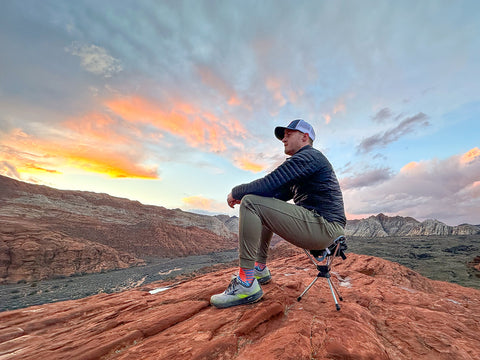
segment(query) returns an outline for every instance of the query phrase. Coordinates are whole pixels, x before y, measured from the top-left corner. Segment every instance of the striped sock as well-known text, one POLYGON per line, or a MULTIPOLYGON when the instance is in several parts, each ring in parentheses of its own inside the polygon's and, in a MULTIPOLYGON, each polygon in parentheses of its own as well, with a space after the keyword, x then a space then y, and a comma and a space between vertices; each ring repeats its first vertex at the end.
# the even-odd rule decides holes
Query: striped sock
POLYGON ((254 279, 254 269, 250 269, 242 268, 240 267, 239 273, 239 277, 242 282, 247 286, 250 286, 252 283, 254 279))
POLYGON ((255 268, 259 271, 263 271, 265 269, 266 265, 266 264, 258 262, 255 262, 255 268))

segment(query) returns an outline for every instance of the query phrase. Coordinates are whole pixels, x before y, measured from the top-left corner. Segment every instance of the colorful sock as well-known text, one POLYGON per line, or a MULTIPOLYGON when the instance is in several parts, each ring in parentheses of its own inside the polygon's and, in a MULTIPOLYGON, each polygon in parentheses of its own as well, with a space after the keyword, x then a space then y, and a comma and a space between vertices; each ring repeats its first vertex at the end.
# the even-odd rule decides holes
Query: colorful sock
POLYGON ((263 271, 265 269, 266 265, 266 264, 258 262, 255 262, 255 268, 259 271, 263 271))
POLYGON ((252 283, 254 279, 254 269, 250 269, 242 268, 240 267, 239 273, 239 277, 242 282, 247 286, 250 286, 252 283))

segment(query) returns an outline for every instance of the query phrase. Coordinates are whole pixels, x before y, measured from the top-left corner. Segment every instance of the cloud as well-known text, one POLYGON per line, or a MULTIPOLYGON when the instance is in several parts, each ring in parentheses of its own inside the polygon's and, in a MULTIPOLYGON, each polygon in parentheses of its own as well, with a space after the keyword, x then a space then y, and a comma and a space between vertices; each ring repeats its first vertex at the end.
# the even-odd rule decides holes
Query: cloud
POLYGON ((93 143, 91 142, 120 143, 128 141, 126 137, 120 137, 118 130, 120 124, 109 116, 98 112, 93 112, 79 117, 71 118, 65 121, 61 124, 64 128, 69 129, 75 137, 78 137, 79 141, 93 143))
POLYGON ((388 119, 391 118, 392 114, 391 110, 388 108, 383 108, 377 112, 373 117, 372 115, 372 120, 376 122, 383 122, 388 119))
POLYGON ((462 222, 478 223, 478 215, 480 211, 480 193, 479 189, 480 169, 480 152, 479 148, 474 148, 464 154, 457 155, 441 160, 435 159, 424 161, 407 163, 398 173, 379 183, 372 180, 370 187, 365 180, 370 177, 371 172, 359 176, 357 183, 350 179, 341 179, 342 183, 347 183, 344 194, 347 211, 352 214, 376 214, 382 212, 417 217, 420 221, 429 218, 434 218, 456 226, 462 222), (363 187, 351 186, 352 183, 356 185, 361 184, 363 187))
POLYGON ((341 178, 341 189, 345 190, 366 187, 370 186, 389 180, 391 177, 391 170, 387 168, 381 168, 377 169, 374 169, 363 173, 356 176, 341 178))
POLYGON ((84 69, 96 75, 103 75, 106 79, 123 70, 122 69, 121 62, 108 54, 107 50, 101 47, 91 44, 85 44, 75 41, 70 46, 65 48, 65 51, 81 58, 81 64, 84 69))
POLYGON ((203 196, 190 196, 182 199, 182 201, 186 206, 187 209, 203 210, 207 211, 212 212, 218 211, 223 212, 225 211, 227 206, 226 202, 220 202, 213 199, 210 199, 203 196))
POLYGON ((207 86, 207 88, 212 90, 226 98, 229 105, 236 106, 240 105, 241 101, 239 96, 234 89, 230 83, 228 82, 210 67, 203 65, 197 65, 196 68, 198 74, 203 84, 207 86))
POLYGON ((13 178, 19 179, 21 178, 20 175, 13 164, 12 164, 7 161, 0 161, 0 174, 3 175, 13 178))
POLYGON ((426 127, 430 125, 428 121, 428 116, 421 112, 413 116, 406 118, 399 124, 393 128, 382 133, 379 133, 365 139, 357 146, 358 153, 367 153, 372 151, 375 149, 384 147, 398 140, 402 137, 406 135, 415 131, 419 127, 426 127))
POLYGON ((250 155, 242 154, 242 155, 235 158, 234 159, 234 164, 239 168, 243 170, 250 171, 255 173, 260 172, 266 169, 268 167, 265 165, 260 163, 253 160, 251 159, 255 159, 255 155, 250 155))
POLYGON ((246 136, 247 132, 243 125, 236 119, 227 117, 220 119, 212 113, 208 112, 189 104, 181 102, 177 102, 167 106, 161 106, 140 97, 128 97, 106 101, 106 106, 116 115, 130 122, 138 124, 147 124, 155 127, 158 131, 168 133, 184 140, 192 147, 205 149, 206 151, 219 152, 223 152, 227 150, 227 146, 238 146, 238 139, 246 136))
POLYGON ((347 108, 346 104, 347 100, 353 99, 355 95, 352 93, 350 93, 337 99, 331 111, 326 113, 323 113, 322 116, 325 120, 325 124, 329 124, 332 120, 332 116, 341 113, 346 113, 347 108))
POLYGON ((123 147, 121 143, 114 143, 114 136, 98 142, 93 138, 89 139, 82 137, 84 133, 73 133, 64 128, 55 130, 53 134, 41 139, 30 135, 20 130, 12 131, 7 140, 3 141, 2 151, 0 155, 0 161, 10 163, 10 168, 14 167, 17 175, 47 173, 56 174, 61 173, 67 169, 73 168, 105 175, 114 178, 130 178, 159 179, 157 166, 149 166, 139 163, 143 157, 137 148, 132 146, 123 147))
POLYGON ((461 163, 466 164, 473 163, 471 162, 477 161, 480 156, 480 150, 477 146, 466 153, 462 155, 460 159, 461 163))

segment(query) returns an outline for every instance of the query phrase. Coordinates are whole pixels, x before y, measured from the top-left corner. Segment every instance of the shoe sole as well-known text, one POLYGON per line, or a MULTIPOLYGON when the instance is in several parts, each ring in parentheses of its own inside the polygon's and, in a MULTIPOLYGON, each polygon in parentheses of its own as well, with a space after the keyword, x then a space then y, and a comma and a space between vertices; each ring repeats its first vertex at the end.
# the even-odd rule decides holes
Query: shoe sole
POLYGON ((269 283, 271 281, 271 277, 270 275, 262 278, 256 278, 259 284, 262 285, 269 283))
POLYGON ((262 298, 264 293, 261 289, 260 291, 245 298, 239 299, 238 300, 227 303, 215 304, 211 304, 214 306, 218 308, 226 308, 234 306, 250 304, 257 302, 262 298))

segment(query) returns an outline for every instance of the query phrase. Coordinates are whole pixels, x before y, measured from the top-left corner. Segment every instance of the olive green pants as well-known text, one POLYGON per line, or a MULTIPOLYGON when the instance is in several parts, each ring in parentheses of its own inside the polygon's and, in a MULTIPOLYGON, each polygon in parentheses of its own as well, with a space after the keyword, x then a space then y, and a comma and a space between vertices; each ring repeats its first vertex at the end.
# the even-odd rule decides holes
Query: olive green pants
POLYGON ((271 239, 274 233, 296 246, 310 250, 320 250, 329 246, 338 237, 344 234, 344 228, 339 223, 329 222, 314 212, 300 206, 277 199, 252 195, 245 195, 241 202, 239 216, 239 259, 240 267, 249 269, 254 267, 255 261, 266 263, 271 239))

